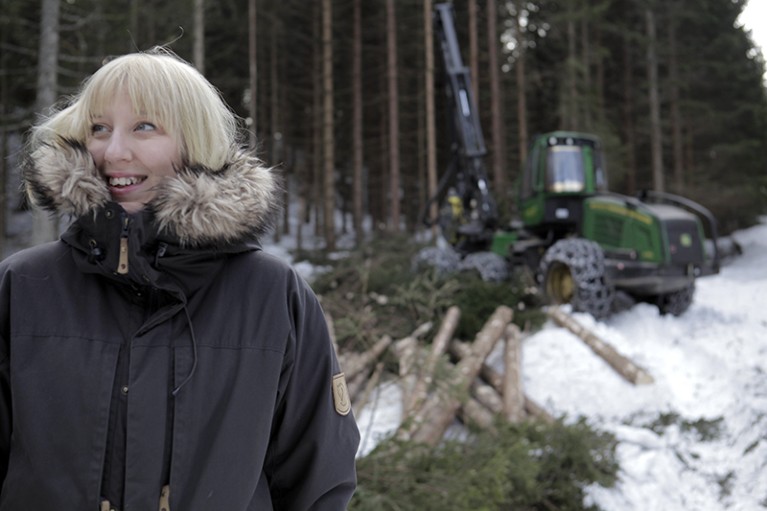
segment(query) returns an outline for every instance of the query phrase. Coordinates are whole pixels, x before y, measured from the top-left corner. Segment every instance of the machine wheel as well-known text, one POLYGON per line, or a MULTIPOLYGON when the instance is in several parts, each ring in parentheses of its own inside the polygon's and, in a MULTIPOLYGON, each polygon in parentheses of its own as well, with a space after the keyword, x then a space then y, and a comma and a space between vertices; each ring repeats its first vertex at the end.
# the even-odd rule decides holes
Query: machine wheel
POLYGON ((695 289, 694 281, 683 288, 676 291, 659 295, 656 297, 655 302, 660 310, 661 314, 671 314, 675 316, 680 316, 689 308, 693 300, 695 289))
POLYGON ((570 303, 575 311, 590 313, 597 318, 603 318, 609 315, 615 293, 613 287, 605 276, 604 254, 600 246, 592 241, 574 238, 569 238, 558 241, 548 249, 540 263, 538 279, 546 299, 551 303, 558 304, 570 303))

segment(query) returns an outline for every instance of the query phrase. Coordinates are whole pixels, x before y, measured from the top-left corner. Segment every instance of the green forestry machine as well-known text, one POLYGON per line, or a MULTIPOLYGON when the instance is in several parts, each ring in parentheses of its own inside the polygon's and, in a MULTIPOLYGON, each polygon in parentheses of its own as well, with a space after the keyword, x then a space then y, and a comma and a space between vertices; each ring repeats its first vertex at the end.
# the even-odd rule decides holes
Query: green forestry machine
POLYGON ((469 72, 462 61, 453 22, 454 17, 452 4, 436 4, 434 12, 435 35, 439 38, 445 65, 448 106, 452 109, 450 163, 424 213, 426 225, 439 223, 444 237, 461 256, 490 251, 503 257, 510 267, 524 265, 531 269, 547 301, 558 304, 570 303, 575 311, 588 312, 599 318, 610 315, 617 291, 636 300, 656 303, 663 314, 681 315, 692 303, 696 277, 719 273, 716 220, 706 208, 690 200, 672 194, 647 191, 634 198, 609 192, 602 149, 599 138, 589 134, 559 131, 538 135, 532 142, 518 190, 518 217, 507 226, 499 226, 497 207, 490 190, 484 164, 486 150, 471 88, 469 72), (713 241, 711 255, 706 249, 706 232, 713 241), (435 218, 429 213, 434 205, 439 213, 435 218))

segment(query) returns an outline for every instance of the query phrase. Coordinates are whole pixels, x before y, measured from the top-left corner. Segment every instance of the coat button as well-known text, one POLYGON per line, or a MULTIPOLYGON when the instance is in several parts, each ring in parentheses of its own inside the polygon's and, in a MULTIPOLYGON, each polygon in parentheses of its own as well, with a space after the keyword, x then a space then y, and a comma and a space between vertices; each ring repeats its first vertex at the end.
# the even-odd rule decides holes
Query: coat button
POLYGON ((129 390, 129 388, 127 385, 123 385, 121 388, 121 392, 123 395, 127 395, 129 390))

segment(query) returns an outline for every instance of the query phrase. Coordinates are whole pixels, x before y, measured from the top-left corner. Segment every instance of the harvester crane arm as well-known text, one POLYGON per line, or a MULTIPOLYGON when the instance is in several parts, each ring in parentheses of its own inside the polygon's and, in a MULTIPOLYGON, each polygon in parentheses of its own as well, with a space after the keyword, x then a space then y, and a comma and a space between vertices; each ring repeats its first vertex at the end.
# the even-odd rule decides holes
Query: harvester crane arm
POLYGON ((450 189, 450 195, 461 202, 461 207, 452 209, 453 215, 449 220, 457 225, 451 225, 454 235, 451 242, 463 251, 489 245, 497 224, 497 207, 490 192, 484 161, 487 152, 472 90, 469 70, 463 63, 454 24, 454 13, 452 4, 442 2, 434 7, 434 27, 442 52, 447 81, 446 90, 451 118, 451 156, 447 171, 440 180, 436 195, 428 202, 424 217, 426 225, 433 225, 436 219, 428 218, 430 205, 437 203, 441 207, 450 189))

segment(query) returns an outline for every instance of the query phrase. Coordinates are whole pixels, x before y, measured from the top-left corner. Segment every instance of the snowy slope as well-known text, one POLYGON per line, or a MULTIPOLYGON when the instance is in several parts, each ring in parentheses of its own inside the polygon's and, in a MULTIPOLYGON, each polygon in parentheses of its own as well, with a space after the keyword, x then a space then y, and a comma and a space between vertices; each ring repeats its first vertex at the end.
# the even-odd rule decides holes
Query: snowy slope
MULTIPOLYGON (((606 511, 703 511, 767 509, 767 224, 737 233, 734 238, 743 246, 744 254, 725 266, 719 275, 699 280, 694 303, 682 317, 660 316, 656 307, 640 304, 599 324, 589 315, 575 314, 577 320, 650 373, 655 383, 637 387, 625 381, 577 337, 551 323, 523 343, 523 378, 526 394, 556 416, 585 417, 594 427, 614 433, 619 440, 620 482, 613 488, 590 487, 589 499, 606 511)), ((379 437, 395 429, 400 419, 399 398, 396 386, 390 385, 379 392, 373 404, 357 412, 364 443, 360 455, 370 451, 379 437)), ((492 354, 490 363, 500 364, 500 353, 492 354)))

